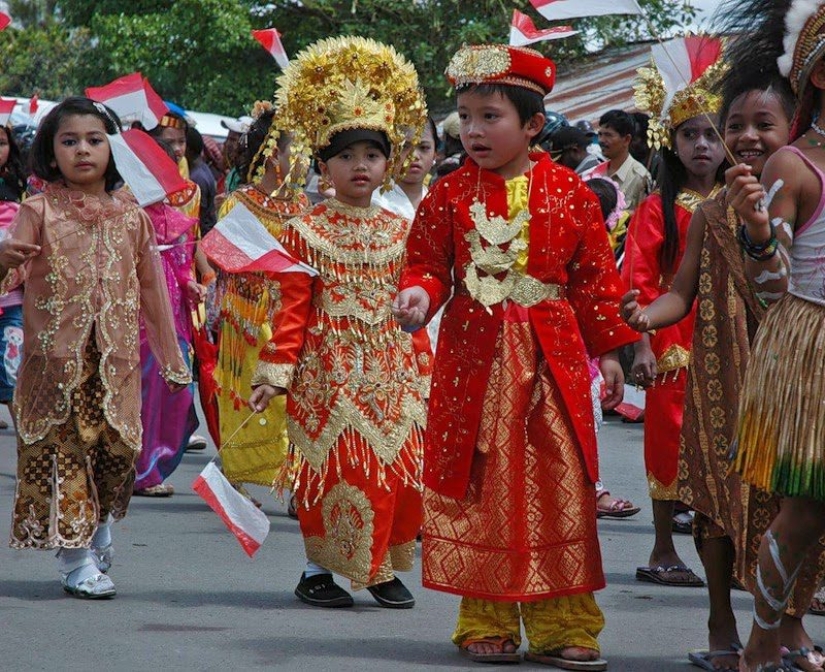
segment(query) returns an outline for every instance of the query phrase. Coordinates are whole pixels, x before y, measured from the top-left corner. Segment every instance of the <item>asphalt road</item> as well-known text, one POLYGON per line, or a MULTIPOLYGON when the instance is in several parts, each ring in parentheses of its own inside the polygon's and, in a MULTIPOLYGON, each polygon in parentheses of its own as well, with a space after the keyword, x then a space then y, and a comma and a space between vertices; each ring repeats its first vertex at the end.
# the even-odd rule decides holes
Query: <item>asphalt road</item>
MULTIPOLYGON (((381 610, 366 592, 357 593, 354 610, 318 610, 303 605, 292 594, 305 560, 297 523, 286 516, 284 504, 273 499, 264 488, 252 488, 271 520, 271 534, 254 559, 248 559, 232 535, 189 486, 215 452, 212 445, 203 454, 188 453, 170 481, 178 491, 169 499, 134 498, 128 517, 114 527, 116 555, 111 573, 119 592, 114 600, 91 602, 68 598, 60 588, 53 552, 13 551, 4 544, 0 548, 0 669, 4 672, 39 670, 118 670, 142 672, 168 669, 221 671, 272 668, 288 670, 428 670, 499 669, 466 662, 449 641, 457 609, 457 597, 421 589, 419 570, 404 578, 418 600, 413 611, 381 610)), ((646 563, 653 539, 651 511, 647 498, 641 451, 642 426, 610 421, 600 433, 602 472, 611 490, 642 505, 642 512, 631 519, 600 521, 599 526, 608 587, 597 596, 608 621, 600 642, 611 671, 642 672, 688 669, 687 651, 707 646, 705 629, 707 598, 704 589, 670 588, 636 582, 635 567, 646 563)), ((4 537, 10 520, 15 468, 15 437, 10 430, 0 431, 0 517, 4 537)), ((743 636, 749 630, 751 597, 741 591, 733 594, 743 636)), ((678 549, 687 563, 703 574, 690 537, 677 535, 678 549)), ((816 641, 822 641, 825 618, 809 617, 809 627, 816 641)), ((521 669, 552 669, 523 662, 521 669)), ((9 417, 3 406, 0 417, 9 417)))

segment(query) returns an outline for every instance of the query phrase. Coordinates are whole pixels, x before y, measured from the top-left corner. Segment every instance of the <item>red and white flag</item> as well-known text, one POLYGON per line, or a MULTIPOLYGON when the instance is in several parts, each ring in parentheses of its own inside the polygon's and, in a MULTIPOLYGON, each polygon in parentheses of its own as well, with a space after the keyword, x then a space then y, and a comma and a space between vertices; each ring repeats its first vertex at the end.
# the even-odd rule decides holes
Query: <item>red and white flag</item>
POLYGON ((721 39, 708 36, 689 36, 671 40, 667 42, 655 45, 651 49, 654 61, 663 79, 666 95, 663 107, 663 114, 666 114, 676 93, 692 84, 712 65, 718 61, 722 54, 723 46, 721 39))
POLYGON ((636 0, 530 0, 531 3, 542 16, 549 21, 555 21, 594 16, 630 14, 643 14, 642 10, 636 0))
POLYGON ((518 10, 514 10, 511 25, 509 44, 517 47, 529 45, 540 41, 560 39, 575 35, 579 32, 568 26, 562 26, 543 29, 538 29, 530 17, 518 10))
POLYGON ((226 216, 221 219, 201 241, 201 248, 207 256, 224 271, 229 273, 262 272, 274 273, 299 272, 314 276, 318 274, 314 268, 292 257, 278 240, 273 236, 253 213, 240 202, 226 216))
POLYGON ((254 503, 235 489, 211 460, 192 484, 193 490, 206 501, 209 506, 223 521, 227 527, 235 536, 249 557, 253 557, 268 535, 270 527, 269 519, 254 503))
POLYGON ((176 164, 161 147, 146 133, 138 129, 130 129, 118 134, 108 136, 113 157, 119 173, 134 195, 141 207, 164 200, 169 195, 185 189, 188 183, 181 177, 176 164))
POLYGON ((0 126, 4 126, 8 125, 12 113, 16 105, 16 99, 7 100, 0 98, 0 126))
POLYGON ((11 21, 11 17, 6 13, 0 11, 0 32, 6 28, 10 25, 11 21))
POLYGON ((286 68, 289 61, 286 53, 281 41, 281 35, 277 29, 271 28, 260 30, 253 30, 252 35, 273 57, 282 69, 286 68))
POLYGON ((34 116, 39 108, 39 98, 37 94, 36 94, 30 98, 28 112, 30 116, 34 116))
POLYGON ((101 87, 90 87, 85 90, 86 96, 91 99, 105 104, 116 113, 124 124, 129 124, 139 120, 145 129, 150 130, 156 127, 160 119, 168 112, 168 108, 158 94, 154 91, 149 83, 138 71, 115 80, 109 84, 101 87))

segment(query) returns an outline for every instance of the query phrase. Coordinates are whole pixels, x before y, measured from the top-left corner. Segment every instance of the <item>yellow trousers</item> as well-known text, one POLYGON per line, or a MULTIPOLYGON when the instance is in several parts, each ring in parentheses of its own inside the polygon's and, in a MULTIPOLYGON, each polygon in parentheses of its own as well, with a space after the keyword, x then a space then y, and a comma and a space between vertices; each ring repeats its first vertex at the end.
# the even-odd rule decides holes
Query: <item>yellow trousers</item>
POLYGON ((569 647, 581 647, 600 651, 597 638, 604 626, 604 618, 592 592, 525 603, 492 601, 465 597, 461 602, 456 629, 451 640, 459 646, 470 641, 491 637, 504 637, 512 640, 517 646, 521 644, 521 622, 523 624, 531 653, 545 653, 569 647))

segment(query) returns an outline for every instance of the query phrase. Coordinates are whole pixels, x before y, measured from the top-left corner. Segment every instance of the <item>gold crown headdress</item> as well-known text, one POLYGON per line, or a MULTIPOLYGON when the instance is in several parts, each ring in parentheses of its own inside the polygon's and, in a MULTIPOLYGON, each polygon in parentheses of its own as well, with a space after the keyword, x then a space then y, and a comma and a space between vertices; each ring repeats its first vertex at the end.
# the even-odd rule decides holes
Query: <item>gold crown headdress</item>
MULTIPOLYGON (((719 56, 711 64, 704 66, 704 70, 690 81, 682 81, 670 91, 653 57, 650 66, 639 68, 637 72, 638 76, 634 86, 634 103, 638 109, 651 115, 648 128, 648 145, 658 150, 662 146, 671 148, 671 131, 686 121, 701 114, 715 114, 720 111, 723 97, 713 92, 728 65, 719 56)), ((703 44, 715 49, 717 54, 721 53, 721 44, 714 38, 687 36, 684 41, 694 39, 701 50, 703 44)), ((662 52, 669 58, 668 48, 662 45, 662 52)), ((675 64, 668 70, 677 69, 675 64)))
POLYGON ((280 127, 293 133, 289 181, 303 184, 305 171, 296 168, 314 154, 328 146, 336 133, 352 129, 367 129, 385 133, 392 148, 385 184, 386 189, 399 169, 401 148, 408 139, 415 145, 419 141, 427 120, 427 111, 415 68, 391 47, 372 40, 354 36, 323 39, 303 50, 293 58, 278 80, 279 90, 275 93, 280 127))

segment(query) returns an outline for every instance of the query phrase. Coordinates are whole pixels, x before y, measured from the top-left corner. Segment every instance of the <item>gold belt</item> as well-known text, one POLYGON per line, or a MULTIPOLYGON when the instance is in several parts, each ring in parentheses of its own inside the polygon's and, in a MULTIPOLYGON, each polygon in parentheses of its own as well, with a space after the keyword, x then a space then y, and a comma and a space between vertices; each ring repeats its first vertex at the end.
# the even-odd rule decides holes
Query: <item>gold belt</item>
POLYGON ((479 277, 475 265, 471 264, 467 266, 464 284, 469 295, 487 307, 500 303, 505 300, 509 299, 522 306, 529 308, 543 301, 565 300, 566 296, 565 286, 553 283, 544 283, 531 276, 512 271, 508 273, 504 279, 500 280, 490 275, 479 277))

